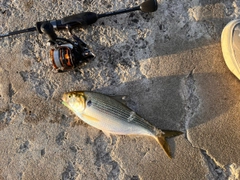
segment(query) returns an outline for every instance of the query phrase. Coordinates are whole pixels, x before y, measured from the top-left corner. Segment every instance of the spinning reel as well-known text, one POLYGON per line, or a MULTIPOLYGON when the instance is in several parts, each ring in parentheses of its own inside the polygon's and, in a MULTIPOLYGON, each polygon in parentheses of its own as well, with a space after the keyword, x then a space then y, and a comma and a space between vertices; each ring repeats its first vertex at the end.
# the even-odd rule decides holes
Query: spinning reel
POLYGON ((67 27, 68 31, 71 36, 73 40, 74 41, 68 40, 70 39, 61 38, 57 37, 57 36, 54 31, 53 26, 50 22, 44 22, 40 27, 40 29, 36 29, 40 32, 38 33, 43 33, 48 35, 50 45, 54 47, 50 50, 50 59, 54 68, 55 72, 63 72, 74 69, 75 68, 82 65, 83 64, 85 64, 95 57, 95 55, 87 48, 87 44, 82 41, 82 40, 72 33, 71 29, 69 25, 67 27))

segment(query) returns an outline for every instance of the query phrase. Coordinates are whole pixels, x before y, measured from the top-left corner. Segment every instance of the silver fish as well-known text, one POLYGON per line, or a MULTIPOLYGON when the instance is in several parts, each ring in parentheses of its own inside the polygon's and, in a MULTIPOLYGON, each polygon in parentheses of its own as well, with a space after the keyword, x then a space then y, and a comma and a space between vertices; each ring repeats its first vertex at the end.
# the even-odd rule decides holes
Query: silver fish
POLYGON ((98 93, 92 92, 76 91, 70 92, 64 93, 62 99, 62 103, 72 111, 82 120, 88 124, 94 127, 103 131, 107 135, 111 134, 126 135, 144 135, 154 137, 164 150, 167 155, 171 158, 170 147, 164 138, 176 136, 182 134, 182 132, 176 131, 162 131, 158 129, 145 120, 129 108, 120 102, 109 96, 98 93))

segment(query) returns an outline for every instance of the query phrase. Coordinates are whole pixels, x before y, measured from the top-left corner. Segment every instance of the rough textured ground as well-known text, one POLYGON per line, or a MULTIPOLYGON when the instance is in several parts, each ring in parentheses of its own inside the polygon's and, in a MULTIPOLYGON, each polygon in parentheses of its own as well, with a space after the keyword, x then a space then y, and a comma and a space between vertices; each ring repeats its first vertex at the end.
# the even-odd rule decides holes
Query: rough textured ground
MULTIPOLYGON (((0 40, 0 166, 0 179, 40 179, 110 179, 142 180, 149 179, 153 180, 166 179, 226 179, 235 180, 240 178, 240 123, 239 119, 240 113, 240 82, 228 70, 223 59, 220 43, 221 30, 231 20, 240 17, 240 2, 235 0, 161 0, 157 11, 149 14, 140 12, 131 13, 100 19, 94 25, 81 29, 76 29, 75 33, 85 41, 96 55, 95 60, 78 70, 60 74, 53 73, 48 61, 47 37, 36 33, 27 33, 0 40), (68 90, 89 90, 112 95, 128 95, 128 105, 158 128, 182 130, 185 134, 169 140, 170 145, 173 152, 173 159, 169 160, 155 140, 147 137, 112 136, 111 141, 103 133, 91 127, 81 123, 72 123, 78 119, 66 108, 60 103, 61 95, 68 90)), ((70 0, 58 0, 40 1, 26 0, 20 1, 0 0, 0 33, 30 27, 38 21, 59 18, 84 11, 91 11, 101 13, 139 4, 144 1, 123 0, 86 0, 82 1, 70 0)), ((60 36, 67 36, 66 32, 60 32, 60 36)))

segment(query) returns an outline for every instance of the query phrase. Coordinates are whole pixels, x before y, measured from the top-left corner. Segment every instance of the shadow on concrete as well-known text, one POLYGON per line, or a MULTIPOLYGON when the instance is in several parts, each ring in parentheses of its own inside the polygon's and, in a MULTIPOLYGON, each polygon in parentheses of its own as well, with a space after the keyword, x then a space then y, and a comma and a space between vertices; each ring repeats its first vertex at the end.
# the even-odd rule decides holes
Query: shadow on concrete
MULTIPOLYGON (((208 73, 202 73, 198 74, 194 74, 194 78, 196 90, 194 93, 194 97, 187 100, 182 98, 182 82, 186 77, 181 75, 177 76, 159 77, 128 82, 117 87, 111 87, 111 86, 99 89, 97 91, 108 95, 109 93, 119 95, 119 94, 127 96, 127 105, 145 119, 159 129, 178 130, 185 132, 187 130, 198 126, 207 123, 212 120, 216 121, 216 117, 227 112, 230 108, 239 102, 240 98, 238 95, 240 88, 238 80, 230 74, 208 73), (234 79, 229 83, 229 76, 234 79), (191 101, 195 101, 199 104, 196 105, 191 101), (185 125, 188 120, 188 126, 185 125)), ((168 140, 174 157, 175 143, 174 138, 168 140)))
MULTIPOLYGON (((187 100, 182 98, 182 81, 186 76, 177 76, 159 77, 148 79, 134 81, 119 85, 118 87, 111 87, 111 86, 99 89, 96 91, 106 94, 112 93, 117 95, 121 94, 127 96, 127 105, 159 129, 174 129, 181 130, 185 129, 185 126, 187 111, 192 108, 192 118, 199 113, 204 113, 211 110, 211 113, 207 113, 204 117, 204 119, 199 119, 190 124, 190 128, 203 124, 228 111, 230 107, 237 103, 240 99, 238 95, 240 88, 237 84, 238 82, 234 76, 234 80, 230 82, 225 76, 232 76, 229 74, 207 73, 203 73, 201 74, 194 74, 194 78, 197 84, 195 84, 196 88, 195 95, 199 104, 196 106, 188 107, 192 105, 185 101, 187 100), (199 109, 203 109, 203 111, 199 111, 199 109)), ((189 99, 187 101, 192 101, 194 99, 189 99)))

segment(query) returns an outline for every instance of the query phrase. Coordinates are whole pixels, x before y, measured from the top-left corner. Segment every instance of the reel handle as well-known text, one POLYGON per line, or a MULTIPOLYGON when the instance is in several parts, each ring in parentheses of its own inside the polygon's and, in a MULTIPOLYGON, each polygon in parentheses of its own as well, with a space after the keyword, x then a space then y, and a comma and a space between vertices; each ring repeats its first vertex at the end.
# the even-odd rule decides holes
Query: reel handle
POLYGON ((43 23, 40 27, 41 32, 47 34, 50 40, 50 41, 55 42, 56 42, 57 36, 54 30, 53 25, 49 22, 47 21, 43 23))

